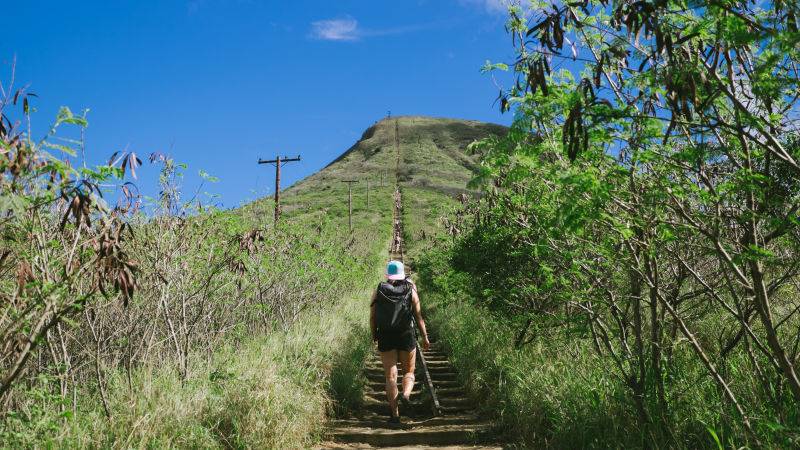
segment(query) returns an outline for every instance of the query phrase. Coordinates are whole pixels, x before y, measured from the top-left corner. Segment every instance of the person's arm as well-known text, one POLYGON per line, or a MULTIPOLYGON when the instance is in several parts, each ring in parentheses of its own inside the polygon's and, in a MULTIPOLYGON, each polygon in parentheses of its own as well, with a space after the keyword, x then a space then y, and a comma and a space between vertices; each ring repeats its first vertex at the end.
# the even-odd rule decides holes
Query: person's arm
POLYGON ((425 323, 421 313, 421 305, 415 283, 409 281, 412 286, 412 301, 414 313, 416 317, 416 320, 423 338, 423 347, 425 351, 429 350, 430 346, 430 342, 428 336, 425 323))
POLYGON ((377 341, 377 328, 375 318, 375 304, 377 297, 377 292, 373 292, 371 300, 370 309, 370 328, 372 336, 372 341, 377 341))

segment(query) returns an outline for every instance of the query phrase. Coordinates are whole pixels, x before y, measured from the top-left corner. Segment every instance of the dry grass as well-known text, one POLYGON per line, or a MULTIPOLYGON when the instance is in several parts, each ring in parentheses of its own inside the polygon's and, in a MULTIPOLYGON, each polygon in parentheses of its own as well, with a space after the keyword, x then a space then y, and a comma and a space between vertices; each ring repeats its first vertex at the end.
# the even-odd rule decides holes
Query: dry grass
POLYGON ((56 404, 41 404, 32 421, 8 423, 3 432, 4 447, 110 448, 306 448, 319 438, 327 416, 337 403, 330 385, 332 377, 353 378, 335 371, 361 365, 363 342, 353 348, 341 346, 345 342, 355 342, 349 337, 360 334, 365 340, 368 292, 360 292, 317 313, 303 317, 287 331, 253 338, 239 344, 219 348, 211 357, 194 359, 202 362, 193 367, 190 378, 181 384, 179 375, 172 370, 142 368, 134 373, 131 390, 123 373, 110 374, 108 388, 112 413, 110 421, 104 417, 100 405, 92 401, 80 402, 78 417, 61 418, 56 404), (333 364, 350 357, 350 350, 356 350, 355 362, 348 364, 333 364), (38 424, 38 434, 30 425, 34 422, 38 424))

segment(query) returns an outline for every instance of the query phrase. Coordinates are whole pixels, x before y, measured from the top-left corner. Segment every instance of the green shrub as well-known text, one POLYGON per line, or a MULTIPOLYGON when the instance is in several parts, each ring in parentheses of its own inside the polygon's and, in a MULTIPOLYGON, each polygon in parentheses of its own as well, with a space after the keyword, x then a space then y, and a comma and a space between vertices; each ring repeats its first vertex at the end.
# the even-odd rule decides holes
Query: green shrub
MULTIPOLYGON (((514 348, 515 328, 506 317, 489 309, 473 294, 475 281, 468 274, 450 269, 449 254, 445 248, 426 252, 417 262, 420 289, 427 319, 467 387, 469 395, 478 401, 484 413, 494 417, 506 438, 524 447, 581 448, 717 448, 717 439, 726 446, 737 447, 744 439, 745 432, 732 409, 685 343, 673 349, 673 361, 667 381, 669 411, 650 410, 652 415, 662 414, 669 427, 641 427, 625 386, 615 373, 610 360, 597 355, 589 340, 566 333, 548 333, 519 348, 514 348)), ((743 355, 735 354, 729 358, 726 375, 742 394, 740 400, 764 419, 758 422, 759 438, 764 446, 780 448, 793 447, 793 431, 780 427, 770 427, 768 418, 776 414, 760 390, 753 368, 743 355)), ((713 334, 716 325, 709 321, 699 333, 713 334)))

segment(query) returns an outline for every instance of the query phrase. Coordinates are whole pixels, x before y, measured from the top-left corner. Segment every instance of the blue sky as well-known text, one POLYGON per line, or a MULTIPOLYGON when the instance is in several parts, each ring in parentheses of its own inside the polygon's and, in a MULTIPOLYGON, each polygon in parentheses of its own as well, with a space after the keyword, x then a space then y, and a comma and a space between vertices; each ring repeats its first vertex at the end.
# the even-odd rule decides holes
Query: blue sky
MULTIPOLYGON (((202 169, 221 180, 204 190, 220 195, 221 206, 231 207, 272 192, 273 167, 256 165, 257 158, 302 154, 303 161, 285 167, 284 186, 317 171, 353 144, 365 129, 391 111, 393 115, 425 115, 472 119, 508 124, 512 117, 500 114, 493 103, 498 91, 491 77, 479 72, 485 60, 509 62, 513 57, 510 40, 503 30, 505 18, 501 0, 317 1, 207 0, 114 1, 86 0, 75 2, 28 0, 3 5, 3 37, 0 41, 0 81, 9 82, 11 61, 16 57, 16 84, 37 93, 34 134, 42 135, 62 104, 76 111, 90 107, 86 157, 92 162, 104 161, 112 152, 126 148, 146 157, 151 151, 162 151, 189 165, 185 187, 191 191, 198 183, 197 171, 202 169)), ((137 182, 144 194, 155 194, 156 169, 145 163, 137 182)))

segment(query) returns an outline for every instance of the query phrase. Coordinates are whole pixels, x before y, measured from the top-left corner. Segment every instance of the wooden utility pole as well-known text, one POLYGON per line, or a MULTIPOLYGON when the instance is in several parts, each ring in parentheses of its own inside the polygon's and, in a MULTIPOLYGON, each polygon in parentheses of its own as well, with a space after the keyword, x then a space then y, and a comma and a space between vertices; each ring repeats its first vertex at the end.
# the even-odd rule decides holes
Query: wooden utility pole
POLYGON ((348 220, 350 232, 353 230, 352 223, 352 183, 359 182, 356 180, 343 180, 344 183, 348 183, 348 205, 349 211, 348 216, 348 220))
POLYGON ((300 157, 299 155, 295 158, 282 157, 278 156, 272 160, 265 160, 259 159, 257 164, 274 164, 276 168, 275 188, 274 199, 275 206, 274 217, 275 224, 278 223, 281 211, 280 204, 280 180, 281 166, 287 163, 300 161, 300 157))

